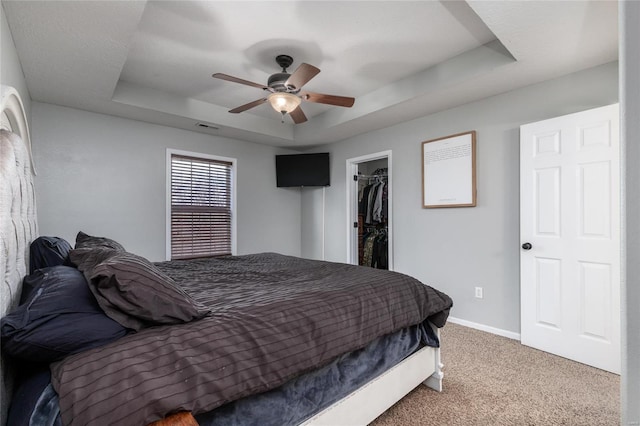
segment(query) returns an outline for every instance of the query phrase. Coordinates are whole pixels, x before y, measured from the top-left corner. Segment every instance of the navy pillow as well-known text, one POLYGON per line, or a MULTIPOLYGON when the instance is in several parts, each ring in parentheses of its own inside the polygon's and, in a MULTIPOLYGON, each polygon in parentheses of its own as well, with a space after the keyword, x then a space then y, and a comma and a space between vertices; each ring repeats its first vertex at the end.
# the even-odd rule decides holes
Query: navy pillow
POLYGON ((30 246, 30 274, 32 274, 38 269, 60 265, 65 265, 68 258, 69 253, 71 249, 71 245, 65 240, 59 237, 53 237, 41 236, 34 240, 30 246))
POLYGON ((0 323, 3 351, 16 358, 39 362, 51 363, 68 355, 104 345, 127 334, 127 329, 105 315, 89 288, 82 272, 67 266, 55 266, 36 271, 29 279, 34 284, 34 288, 26 301, 2 319, 0 323))

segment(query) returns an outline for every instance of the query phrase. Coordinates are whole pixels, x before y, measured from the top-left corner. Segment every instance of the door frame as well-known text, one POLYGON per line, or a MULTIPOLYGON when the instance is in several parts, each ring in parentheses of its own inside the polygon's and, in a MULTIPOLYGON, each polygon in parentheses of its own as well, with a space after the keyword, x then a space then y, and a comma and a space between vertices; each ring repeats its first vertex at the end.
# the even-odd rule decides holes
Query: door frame
POLYGON ((357 200, 357 185, 354 183, 353 176, 358 174, 358 164, 381 159, 387 159, 388 178, 387 182, 388 194, 388 226, 387 230, 388 242, 388 269, 393 271, 393 207, 392 162, 392 150, 388 150, 379 152, 352 158, 346 160, 346 215, 347 219, 346 223, 347 233, 347 263, 358 265, 358 259, 357 228, 352 225, 358 221, 358 203, 354 201, 357 200))

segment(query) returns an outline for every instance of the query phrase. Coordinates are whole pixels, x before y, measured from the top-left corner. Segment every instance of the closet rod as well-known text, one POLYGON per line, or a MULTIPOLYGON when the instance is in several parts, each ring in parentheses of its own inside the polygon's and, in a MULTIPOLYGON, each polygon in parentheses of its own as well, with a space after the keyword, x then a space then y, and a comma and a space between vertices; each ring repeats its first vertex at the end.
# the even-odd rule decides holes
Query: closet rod
POLYGON ((360 178, 364 179, 369 179, 373 178, 384 177, 384 178, 388 177, 388 174, 379 174, 375 175, 357 175, 359 180, 360 178))

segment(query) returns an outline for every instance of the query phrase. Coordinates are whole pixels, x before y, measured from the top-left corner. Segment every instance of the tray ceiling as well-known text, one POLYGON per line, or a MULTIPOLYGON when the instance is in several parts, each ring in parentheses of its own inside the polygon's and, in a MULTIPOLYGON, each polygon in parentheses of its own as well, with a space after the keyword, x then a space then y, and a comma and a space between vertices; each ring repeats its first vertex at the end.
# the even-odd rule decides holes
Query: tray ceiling
POLYGON ((617 1, 335 1, 126 1, 2 1, 32 99, 77 108, 272 145, 304 148, 316 144, 337 141, 544 80, 617 60, 617 1), (263 97, 262 90, 211 78, 211 73, 220 72, 264 84, 270 74, 280 71, 274 59, 277 54, 289 54, 295 59, 290 72, 303 61, 322 69, 304 88, 310 91, 356 97, 355 106, 349 109, 309 103, 301 105, 310 121, 294 126, 289 119, 282 125, 279 115, 266 104, 240 114, 229 114, 227 110, 263 97), (196 123, 207 123, 215 128, 196 127, 196 123))

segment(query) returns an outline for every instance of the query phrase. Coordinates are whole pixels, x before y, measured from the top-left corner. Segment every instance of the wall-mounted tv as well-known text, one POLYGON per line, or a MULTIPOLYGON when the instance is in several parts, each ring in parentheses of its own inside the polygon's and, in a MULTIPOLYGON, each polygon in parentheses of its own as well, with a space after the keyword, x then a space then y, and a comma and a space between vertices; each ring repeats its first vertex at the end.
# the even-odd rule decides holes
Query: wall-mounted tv
POLYGON ((325 186, 330 186, 330 174, 329 153, 315 153, 311 154, 276 155, 276 169, 277 187, 325 186))

